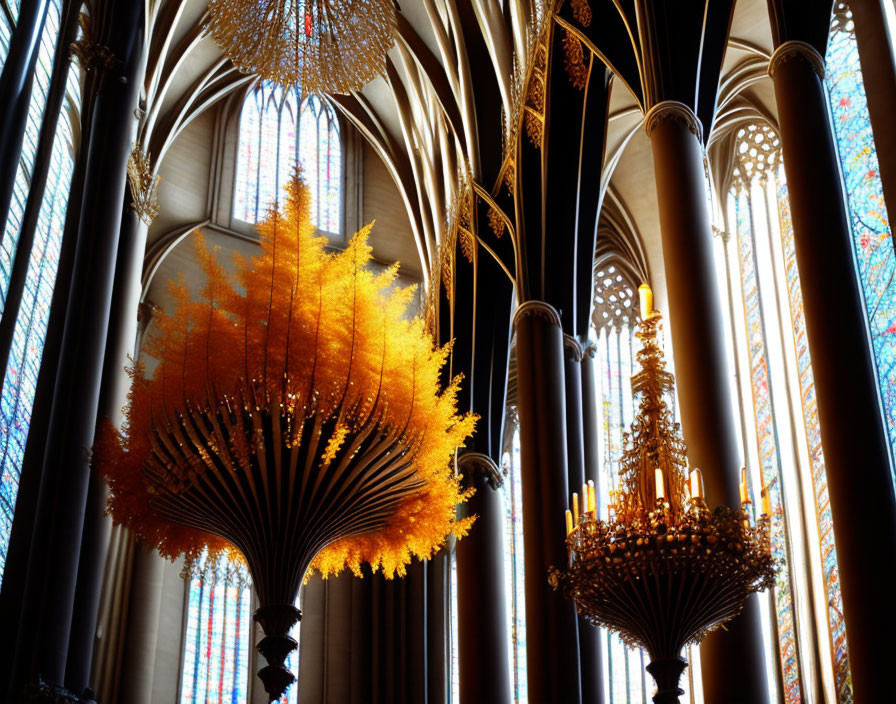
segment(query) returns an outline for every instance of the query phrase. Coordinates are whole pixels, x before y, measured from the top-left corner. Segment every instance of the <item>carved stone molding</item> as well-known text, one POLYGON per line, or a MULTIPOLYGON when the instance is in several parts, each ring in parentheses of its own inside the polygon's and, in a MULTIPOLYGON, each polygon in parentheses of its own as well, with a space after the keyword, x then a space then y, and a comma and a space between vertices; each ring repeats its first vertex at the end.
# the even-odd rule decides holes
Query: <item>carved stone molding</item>
POLYGON ((558 327, 561 327, 560 315, 556 309, 549 304, 542 301, 532 300, 523 303, 517 307, 513 320, 514 328, 518 325, 520 320, 527 317, 538 317, 558 327))
POLYGON ((823 82, 825 75, 825 59, 812 45, 802 41, 792 40, 783 43, 774 51, 769 61, 768 74, 773 78, 778 66, 794 59, 803 59, 823 82))
POLYGON ((573 336, 566 333, 563 334, 564 350, 567 359, 580 363, 583 359, 583 351, 581 343, 573 336))
POLYGON ((597 351, 597 345, 593 341, 589 340, 582 345, 583 353, 583 358, 586 357, 593 359, 596 357, 597 351))
POLYGON ((644 123, 646 132, 649 137, 656 126, 666 120, 676 120, 682 122, 702 143, 702 124, 691 108, 682 102, 667 99, 656 104, 646 113, 644 123))
POLYGON ((478 472, 486 478, 492 489, 496 490, 503 485, 503 473, 491 457, 483 453, 475 452, 464 452, 457 460, 458 468, 462 475, 468 473, 472 475, 478 472))
POLYGON ((714 237, 715 236, 720 238, 723 244, 727 245, 731 238, 731 234, 726 230, 721 229, 715 225, 711 226, 714 237))

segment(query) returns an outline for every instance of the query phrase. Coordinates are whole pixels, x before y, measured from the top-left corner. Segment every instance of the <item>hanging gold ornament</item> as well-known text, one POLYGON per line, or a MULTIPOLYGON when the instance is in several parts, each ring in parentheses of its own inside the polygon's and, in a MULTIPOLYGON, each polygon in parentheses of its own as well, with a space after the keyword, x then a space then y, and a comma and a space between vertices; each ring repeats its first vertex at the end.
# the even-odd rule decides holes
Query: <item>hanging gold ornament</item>
POLYGON ((710 510, 705 502, 701 470, 687 471, 686 446, 664 398, 674 392, 674 376, 667 370, 658 339, 662 316, 652 308, 652 291, 645 285, 640 288, 642 320, 636 333, 643 345, 637 356, 641 370, 632 377, 632 391, 641 400, 619 463, 620 490, 609 492, 610 500, 603 517, 599 516, 594 486, 583 486, 581 512, 577 493, 572 496, 572 510, 565 515, 569 561, 565 570, 550 569, 550 582, 576 603, 578 613, 591 623, 616 632, 627 645, 644 648, 652 659, 647 668, 658 684, 654 704, 679 704, 679 678, 687 664, 680 654, 686 645, 700 642, 707 633, 738 615, 750 594, 772 587, 775 573, 769 542, 769 507, 765 501, 760 519, 753 523, 745 476, 741 484, 741 508, 720 507, 710 510))
POLYGON ((210 0, 208 31, 239 71, 289 86, 298 85, 304 93, 345 94, 361 89, 364 85, 385 71, 387 53, 393 46, 396 27, 396 12, 392 0, 210 0))
POLYGON ((353 238, 345 252, 329 254, 310 221, 309 189, 296 178, 288 187, 284 212, 273 212, 259 225, 262 253, 250 261, 239 260, 236 284, 199 239, 198 254, 207 282, 194 301, 183 282, 171 286, 178 307, 173 315, 158 314, 145 353, 160 362, 150 378, 136 366, 123 434, 107 423, 94 448, 94 463, 111 485, 110 511, 115 521, 127 526, 166 557, 238 552, 248 565, 260 603, 254 617, 266 635, 258 647, 268 663, 258 672, 273 702, 295 678, 283 664, 297 643, 287 634, 302 614, 293 604, 308 569, 331 575, 347 567, 358 575, 364 561, 390 577, 403 574, 412 557, 427 558, 443 544, 448 534, 463 535, 471 522, 455 520, 456 505, 467 498, 453 472, 454 451, 472 432, 474 417, 456 414, 457 379, 440 391, 440 376, 448 351, 435 348, 422 320, 405 315, 414 290, 394 288, 397 266, 377 275, 369 271, 368 226, 353 238))

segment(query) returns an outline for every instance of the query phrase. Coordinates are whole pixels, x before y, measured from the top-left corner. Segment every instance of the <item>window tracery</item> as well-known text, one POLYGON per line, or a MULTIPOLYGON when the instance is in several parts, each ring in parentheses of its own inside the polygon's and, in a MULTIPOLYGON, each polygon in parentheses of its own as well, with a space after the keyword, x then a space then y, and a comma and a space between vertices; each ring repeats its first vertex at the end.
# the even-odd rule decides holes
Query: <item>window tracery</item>
POLYGON ((276 203, 296 163, 301 165, 304 177, 312 196, 311 221, 322 232, 337 234, 342 232, 343 156, 339 123, 331 104, 314 95, 303 96, 297 88, 286 88, 270 82, 259 82, 247 95, 243 103, 239 124, 239 141, 232 217, 247 223, 257 223, 271 205, 276 203))
POLYGON ((210 560, 204 554, 185 567, 185 575, 189 580, 189 588, 180 697, 181 704, 242 704, 247 701, 251 628, 251 581, 245 565, 224 559, 210 560))
MULTIPOLYGON (((22 298, 15 324, 0 399, 0 584, 2 578, 29 428, 59 259, 69 191, 74 165, 76 127, 73 123, 80 112, 80 87, 78 67, 71 66, 68 71, 65 101, 56 126, 46 184, 40 205, 22 298)), ((0 254, 0 298, 5 302, 13 260, 22 225, 46 99, 52 73, 54 52, 59 33, 62 4, 61 0, 51 0, 40 45, 22 153, 0 254)))
POLYGON ((777 660, 785 704, 794 704, 812 699, 805 687, 820 677, 828 696, 838 692, 836 701, 850 701, 850 687, 837 565, 814 386, 779 137, 769 124, 756 122, 740 127, 735 136, 731 187, 726 197, 729 238, 725 238, 725 264, 730 290, 736 366, 744 371, 738 375, 745 459, 756 499, 762 491, 767 493, 772 511, 772 551, 780 564, 767 637, 777 644, 777 660))

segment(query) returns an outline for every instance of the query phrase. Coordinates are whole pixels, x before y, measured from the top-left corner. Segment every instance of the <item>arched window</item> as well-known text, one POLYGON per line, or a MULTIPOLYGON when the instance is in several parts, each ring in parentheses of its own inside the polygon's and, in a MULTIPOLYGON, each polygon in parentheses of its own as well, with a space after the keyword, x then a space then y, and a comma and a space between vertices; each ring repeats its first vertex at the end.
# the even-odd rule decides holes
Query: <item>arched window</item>
POLYGON ((766 608, 768 651, 778 655, 769 663, 783 693, 783 704, 794 704, 822 697, 825 701, 852 701, 836 556, 815 392, 779 137, 768 123, 756 122, 741 126, 735 134, 732 179, 724 201, 727 230, 718 229, 724 251, 720 288, 728 298, 727 307, 734 337, 735 389, 740 408, 743 452, 755 499, 764 491, 770 502, 772 551, 780 565, 770 607, 766 608))
MULTIPOLYGON (((501 462, 506 473, 506 479, 500 490, 503 496, 505 519, 504 535, 505 555, 505 587, 509 605, 508 613, 511 631, 509 662, 511 667, 511 691, 517 704, 528 702, 527 665, 526 656, 525 581, 525 570, 523 536, 523 516, 519 428, 516 407, 508 410, 508 422, 505 426, 505 434, 510 439, 501 462)), ((512 383, 515 389, 515 379, 512 383)))
POLYGON ((184 651, 180 699, 181 704, 243 704, 247 701, 249 673, 250 638, 252 633, 251 604, 251 584, 246 567, 222 558, 212 562, 204 555, 187 566, 187 575, 189 579, 188 609, 184 639, 184 651))
POLYGON ((267 209, 277 202, 296 162, 300 164, 312 195, 312 222, 322 232, 340 235, 342 228, 343 162, 339 123, 331 105, 315 95, 302 96, 296 87, 287 89, 269 82, 261 82, 246 95, 240 118, 239 141, 233 209, 234 218, 252 224, 263 218, 267 209))
MULTIPOLYGON (((0 583, 2 578, 36 387, 47 329, 51 300, 56 277, 69 191, 74 167, 74 126, 80 111, 80 89, 78 69, 74 65, 69 69, 65 101, 55 131, 47 179, 36 224, 26 280, 15 326, 0 398, 0 583)), ((5 303, 12 263, 23 222, 24 209, 29 193, 34 158, 40 134, 40 127, 52 70, 52 63, 59 30, 62 1, 53 0, 50 4, 40 47, 22 154, 0 256, 0 292, 5 303)))
POLYGON ((826 58, 826 83, 851 225, 856 264, 864 296, 870 333, 891 447, 896 454, 896 259, 891 228, 885 203, 859 59, 852 15, 845 0, 838 0, 835 5, 826 58))

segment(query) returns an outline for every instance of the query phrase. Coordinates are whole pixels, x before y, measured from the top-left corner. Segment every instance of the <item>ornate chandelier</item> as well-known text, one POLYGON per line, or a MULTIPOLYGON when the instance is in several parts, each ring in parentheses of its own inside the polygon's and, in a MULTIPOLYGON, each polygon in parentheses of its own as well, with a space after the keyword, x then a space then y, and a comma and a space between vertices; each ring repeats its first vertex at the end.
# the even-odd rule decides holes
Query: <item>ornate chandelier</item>
POLYGON ((304 93, 347 93, 360 89, 371 80, 385 71, 387 52, 393 47, 396 24, 395 8, 392 0, 210 0, 208 31, 238 70, 286 85, 299 85, 304 93))
POLYGON ((397 266, 377 276, 369 271, 368 226, 355 236, 345 251, 331 255, 309 221, 309 192, 297 177, 289 186, 284 213, 272 212, 259 228, 263 253, 252 261, 237 260, 237 286, 200 239, 197 250, 207 281, 198 300, 192 300, 183 282, 171 286, 178 308, 172 316, 162 314, 145 353, 160 362, 150 378, 135 367, 124 435, 107 424, 94 449, 94 461, 111 486, 110 513, 163 555, 195 557, 207 549, 211 558, 224 552, 241 553, 249 567, 260 605, 254 616, 266 634, 257 647, 269 664, 258 671, 272 702, 296 679, 283 663, 297 644, 288 634, 302 614, 294 605, 306 572, 316 569, 326 576, 347 567, 358 575, 363 561, 391 576, 402 575, 411 557, 429 558, 450 533, 464 535, 470 521, 455 522, 455 506, 466 498, 453 472, 454 451, 472 432, 474 417, 456 414, 457 379, 440 393, 439 378, 448 350, 435 348, 422 320, 405 316, 414 291, 392 288, 397 266))
POLYGON ((674 377, 667 370, 657 339, 662 317, 653 309, 650 288, 641 286, 642 318, 637 335, 643 345, 637 356, 641 369, 632 379, 633 394, 640 397, 639 410, 627 435, 619 472, 621 490, 610 493, 610 502, 604 519, 598 517, 594 485, 584 486, 581 513, 578 494, 574 494, 572 511, 566 511, 568 566, 565 571, 551 569, 550 582, 576 603, 579 613, 592 623, 617 632, 626 644, 646 648, 652 662, 646 667, 657 683, 656 704, 677 704, 682 691, 677 684, 688 662, 680 654, 686 645, 699 642, 710 631, 739 614, 748 596, 773 585, 774 567, 769 548, 769 505, 763 491, 763 512, 757 526, 751 523, 745 476, 741 486, 742 509, 719 507, 711 511, 705 503, 701 470, 687 471, 686 446, 662 397, 674 390, 674 377))

